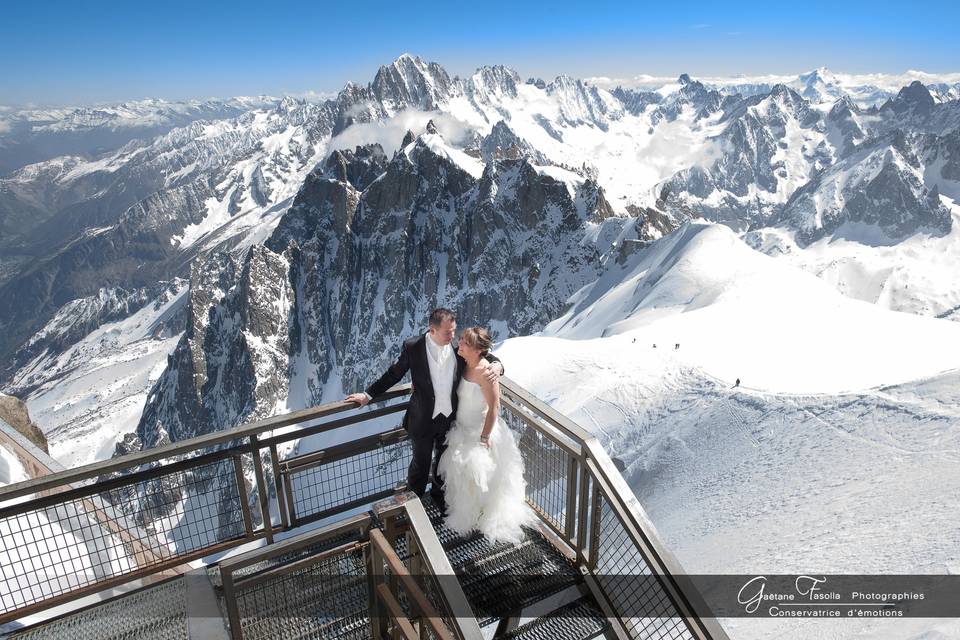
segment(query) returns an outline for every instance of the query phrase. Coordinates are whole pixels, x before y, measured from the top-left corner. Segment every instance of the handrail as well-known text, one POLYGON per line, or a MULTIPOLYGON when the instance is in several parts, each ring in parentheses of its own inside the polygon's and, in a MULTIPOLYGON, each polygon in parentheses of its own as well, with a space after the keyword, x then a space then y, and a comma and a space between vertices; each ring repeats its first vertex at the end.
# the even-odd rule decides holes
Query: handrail
POLYGON ((405 492, 376 503, 373 509, 379 518, 385 522, 388 532, 393 529, 393 519, 402 512, 406 518, 407 532, 412 536, 419 554, 419 559, 425 563, 424 574, 447 577, 436 581, 440 598, 453 625, 452 630, 456 635, 458 640, 483 640, 483 635, 475 617, 462 614, 473 611, 458 579, 450 579, 455 573, 425 510, 421 501, 411 492, 405 492))
MULTIPOLYGON (((594 483, 595 499, 599 491, 612 505, 615 513, 636 546, 653 567, 658 578, 681 615, 685 618, 689 629, 700 639, 727 640, 727 634, 714 618, 705 619, 698 617, 687 593, 678 583, 675 577, 684 573, 673 553, 663 545, 655 527, 607 453, 594 436, 508 378, 502 376, 500 384, 509 405, 526 405, 550 426, 558 430, 580 446, 580 461, 594 483)), ((593 513, 587 514, 587 502, 586 483, 581 482, 579 539, 583 541, 587 515, 591 515, 591 528, 595 531, 600 522, 597 502, 591 505, 593 513)), ((582 558, 583 549, 582 542, 573 545, 575 552, 582 558)), ((589 542, 591 559, 596 556, 596 541, 589 542)), ((567 446, 554 440, 572 456, 577 454, 567 446)), ((594 567, 589 559, 584 568, 588 572, 594 567)))
POLYGON ((500 380, 500 387, 509 395, 519 399, 522 403, 534 408, 550 425, 558 429, 568 437, 583 446, 590 441, 596 442, 595 436, 578 425, 571 420, 531 394, 510 378, 503 376, 500 380))
MULTIPOLYGON (((131 453, 112 459, 91 463, 0 488, 0 502, 37 492, 98 477, 107 473, 162 460, 182 454, 206 450, 215 445, 260 435, 268 431, 325 417, 358 408, 354 402, 337 401, 302 410, 267 418, 235 427, 172 443, 164 446, 131 453)), ((393 387, 374 401, 379 402, 407 395, 411 392, 412 385, 406 384, 393 387)), ((360 413, 354 422, 370 419, 366 413, 360 413)), ((291 439, 308 435, 298 432, 291 439)), ((321 430, 327 425, 317 425, 317 431, 321 430)), ((374 410, 383 412, 390 407, 374 410)), ((330 426, 331 430, 342 425, 330 426)), ((401 410, 395 407, 391 412, 401 410)))
MULTIPOLYGON (((422 589, 414 580, 391 545, 379 529, 370 529, 369 534, 370 545, 377 550, 373 555, 375 564, 380 558, 388 565, 393 577, 397 578, 404 589, 409 599, 419 613, 421 620, 425 620, 430 627, 435 636, 441 640, 453 640, 450 631, 443 622, 438 613, 430 603, 422 589)), ((397 616, 395 610, 390 612, 395 621, 406 620, 403 615, 397 616)), ((381 587, 387 588, 385 583, 381 582, 374 587, 380 592, 381 587)), ((375 572, 372 577, 379 578, 384 578, 375 572)), ((390 605, 389 599, 385 599, 385 604, 390 605)), ((393 596, 391 592, 387 589, 387 594, 393 596)))

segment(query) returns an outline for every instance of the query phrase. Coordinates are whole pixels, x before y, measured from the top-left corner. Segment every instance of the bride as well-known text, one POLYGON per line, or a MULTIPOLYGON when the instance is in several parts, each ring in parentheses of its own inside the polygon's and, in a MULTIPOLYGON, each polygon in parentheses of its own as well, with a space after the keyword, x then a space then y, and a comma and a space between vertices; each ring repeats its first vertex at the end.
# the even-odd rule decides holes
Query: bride
POLYGON ((499 421, 500 395, 499 382, 483 375, 492 341, 486 329, 476 327, 465 330, 459 342, 458 353, 467 363, 457 391, 458 403, 455 419, 446 437, 446 448, 438 464, 437 472, 443 477, 447 508, 446 525, 461 535, 477 529, 494 541, 518 542, 524 537, 520 526, 533 524, 536 518, 525 500, 525 481, 523 477, 523 461, 512 432, 499 421))

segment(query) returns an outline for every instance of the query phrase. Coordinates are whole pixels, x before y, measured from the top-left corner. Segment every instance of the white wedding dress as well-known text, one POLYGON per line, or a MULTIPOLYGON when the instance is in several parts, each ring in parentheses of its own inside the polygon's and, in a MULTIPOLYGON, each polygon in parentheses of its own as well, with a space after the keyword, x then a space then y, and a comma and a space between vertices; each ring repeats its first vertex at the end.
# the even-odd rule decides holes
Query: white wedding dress
POLYGON ((525 481, 523 477, 523 461, 513 433, 498 418, 491 432, 489 449, 479 441, 488 408, 480 386, 463 378, 458 387, 458 406, 455 420, 446 437, 447 447, 438 464, 438 473, 443 479, 447 510, 446 525, 462 535, 477 529, 494 541, 518 542, 523 538, 522 525, 532 525, 536 517, 525 500, 525 481))

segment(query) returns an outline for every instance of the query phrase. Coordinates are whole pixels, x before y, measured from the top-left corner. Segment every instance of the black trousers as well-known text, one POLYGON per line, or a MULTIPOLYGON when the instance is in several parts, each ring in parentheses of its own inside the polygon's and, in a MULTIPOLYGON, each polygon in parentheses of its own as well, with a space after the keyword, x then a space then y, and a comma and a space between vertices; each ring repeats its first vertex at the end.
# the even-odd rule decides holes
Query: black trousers
POLYGON ((443 482, 437 473, 437 466, 441 456, 446 448, 444 442, 452 419, 444 415, 439 415, 431 421, 431 433, 423 435, 411 436, 412 452, 412 457, 408 470, 408 488, 420 497, 424 495, 431 470, 433 475, 433 482, 431 488, 431 495, 442 495, 443 489, 443 482))

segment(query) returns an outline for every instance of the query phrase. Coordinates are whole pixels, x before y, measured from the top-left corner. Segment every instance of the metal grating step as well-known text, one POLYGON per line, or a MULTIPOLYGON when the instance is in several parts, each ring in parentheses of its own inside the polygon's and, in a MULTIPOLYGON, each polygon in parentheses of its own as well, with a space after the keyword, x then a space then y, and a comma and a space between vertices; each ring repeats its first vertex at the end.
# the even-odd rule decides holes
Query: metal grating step
POLYGON ((135 591, 72 613, 48 623, 10 634, 9 638, 20 640, 54 640, 58 639, 71 640, 187 640, 186 587, 182 576, 159 584, 135 591))
POLYGON ((245 640, 276 638, 369 638, 367 578, 362 553, 357 551, 344 556, 328 558, 317 563, 277 576, 273 579, 237 591, 237 601, 245 640))
POLYGON ((603 636, 609 628, 607 620, 593 602, 587 599, 581 599, 570 603, 545 616, 533 620, 502 636, 503 640, 587 640, 603 636))
MULTIPOLYGON (((425 509, 480 625, 484 626, 579 582, 583 579, 572 561, 561 553, 535 528, 525 528, 525 539, 517 545, 506 543, 492 543, 478 532, 461 536, 444 525, 441 511, 428 495, 421 499, 425 509)), ((406 553, 405 544, 401 541, 398 553, 406 553)))

